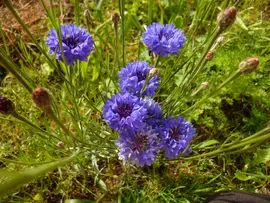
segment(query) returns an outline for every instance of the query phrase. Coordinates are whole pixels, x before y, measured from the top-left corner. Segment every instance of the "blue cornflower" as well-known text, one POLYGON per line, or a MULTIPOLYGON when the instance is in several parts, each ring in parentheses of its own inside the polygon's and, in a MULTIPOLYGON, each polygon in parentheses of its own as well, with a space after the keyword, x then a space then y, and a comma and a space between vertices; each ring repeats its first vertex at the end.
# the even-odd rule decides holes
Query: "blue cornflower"
MULTIPOLYGON (((94 44, 91 34, 87 33, 85 29, 78 27, 74 24, 72 25, 69 24, 65 25, 60 25, 62 37, 62 45, 65 58, 68 65, 72 65, 73 64, 75 60, 87 61, 87 59, 90 53, 94 48, 93 44, 94 44)), ((53 28, 50 32, 46 41, 46 43, 49 47, 50 49, 49 54, 52 55, 56 53, 56 57, 58 60, 62 60, 62 54, 58 37, 56 30, 53 28)))
MULTIPOLYGON (((189 143, 195 135, 195 130, 189 121, 184 120, 181 116, 177 118, 172 118, 164 119, 163 124, 164 126, 163 131, 163 135, 160 143, 162 148, 164 152, 164 156, 170 160, 177 156, 185 150, 189 143)), ((191 150, 192 149, 188 149, 184 155, 188 154, 191 150)))
POLYGON ((155 90, 158 88, 159 84, 160 78, 155 75, 151 77, 146 86, 146 87, 145 91, 141 93, 143 87, 145 83, 147 76, 152 68, 147 62, 141 61, 136 61, 126 65, 126 67, 122 69, 119 73, 119 78, 120 76, 119 82, 119 86, 122 90, 122 92, 128 92, 134 95, 139 96, 151 96, 155 95, 155 90))
POLYGON ((120 131, 120 137, 117 141, 117 145, 119 150, 119 159, 124 160, 124 162, 129 161, 134 164, 138 166, 142 167, 145 165, 151 165, 155 160, 158 155, 159 147, 157 134, 155 130, 150 127, 146 127, 139 130, 133 130, 135 129, 128 128, 122 131, 120 131))
POLYGON ((156 102, 152 99, 147 98, 143 100, 144 102, 144 106, 147 110, 147 119, 144 121, 148 124, 146 125, 152 126, 152 128, 159 128, 162 123, 162 119, 163 119, 161 106, 156 102))
POLYGON ((123 94, 120 93, 113 96, 112 97, 112 98, 107 100, 106 103, 103 108, 104 109, 103 114, 104 119, 109 123, 109 127, 110 127, 116 130, 120 130, 129 127, 136 129, 139 129, 145 126, 144 120, 147 118, 147 110, 144 106, 144 102, 140 100, 137 96, 131 95, 131 94, 127 92, 123 94))
POLYGON ((182 48, 186 40, 184 35, 180 29, 175 28, 175 24, 163 25, 159 24, 161 23, 152 23, 149 27, 148 25, 146 32, 142 33, 143 37, 142 42, 146 44, 147 45, 149 50, 158 55, 164 56, 165 57, 169 54, 179 54, 179 49, 182 48))

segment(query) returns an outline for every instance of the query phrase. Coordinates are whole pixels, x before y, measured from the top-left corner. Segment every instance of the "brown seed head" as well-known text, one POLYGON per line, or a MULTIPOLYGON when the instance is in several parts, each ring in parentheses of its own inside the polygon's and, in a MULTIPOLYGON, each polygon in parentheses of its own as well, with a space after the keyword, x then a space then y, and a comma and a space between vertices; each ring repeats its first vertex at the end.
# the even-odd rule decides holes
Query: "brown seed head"
POLYGON ((52 97, 50 92, 47 89, 43 88, 38 88, 34 90, 32 94, 32 98, 35 104, 40 108, 48 108, 51 104, 52 97))

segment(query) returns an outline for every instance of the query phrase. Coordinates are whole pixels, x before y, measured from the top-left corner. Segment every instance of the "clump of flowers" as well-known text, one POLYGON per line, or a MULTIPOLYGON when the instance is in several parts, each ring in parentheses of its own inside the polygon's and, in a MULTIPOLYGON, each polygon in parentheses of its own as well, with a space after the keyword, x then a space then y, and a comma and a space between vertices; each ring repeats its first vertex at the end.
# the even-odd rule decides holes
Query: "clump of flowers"
MULTIPOLYGON (((92 38, 91 34, 87 33, 85 29, 78 27, 74 24, 71 25, 69 24, 65 25, 60 25, 62 42, 62 47, 65 58, 68 65, 72 65, 76 60, 87 61, 87 59, 90 53, 94 48, 94 42, 92 38)), ((49 54, 51 55, 56 54, 56 58, 59 60, 63 60, 62 53, 60 46, 59 38, 55 28, 53 28, 50 32, 46 41, 46 42, 50 49, 49 54)))
POLYGON ((160 80, 157 69, 152 67, 145 61, 136 61, 126 65, 119 73, 119 87, 121 88, 121 92, 113 96, 107 100, 104 106, 103 117, 112 129, 118 131, 120 136, 116 144, 118 146, 119 154, 119 158, 125 162, 129 161, 134 164, 141 167, 154 163, 160 151, 162 151, 165 158, 172 159, 178 156, 182 153, 186 156, 191 150, 189 143, 195 135, 195 130, 189 122, 180 117, 176 118, 172 117, 166 118, 163 117, 162 109, 159 104, 149 97, 155 95, 155 90, 159 87, 160 80))
POLYGON ((154 53, 158 55, 160 55, 166 57, 170 54, 179 54, 179 49, 184 47, 183 46, 184 42, 185 43, 186 39, 184 35, 180 29, 175 28, 175 24, 163 25, 155 22, 148 26, 146 32, 142 33, 143 37, 142 42, 147 45, 148 49, 154 53))

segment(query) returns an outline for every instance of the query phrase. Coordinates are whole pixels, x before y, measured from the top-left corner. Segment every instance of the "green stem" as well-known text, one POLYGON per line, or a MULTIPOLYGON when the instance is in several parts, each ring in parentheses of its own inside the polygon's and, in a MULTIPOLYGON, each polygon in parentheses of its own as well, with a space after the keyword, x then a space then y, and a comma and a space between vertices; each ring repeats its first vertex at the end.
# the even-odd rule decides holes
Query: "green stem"
POLYGON ((206 47, 201 57, 199 62, 198 63, 195 67, 190 76, 190 77, 187 82, 188 82, 186 86, 189 86, 196 77, 199 72, 201 72, 201 71, 206 64, 207 63, 206 58, 207 53, 209 52, 212 46, 216 40, 222 32, 219 28, 218 26, 215 30, 215 31, 210 39, 210 40, 206 46, 206 47))
POLYGON ((0 56, 0 62, 1 66, 8 70, 11 74, 15 76, 19 82, 23 85, 30 94, 32 94, 32 92, 34 88, 27 83, 21 75, 17 72, 13 66, 15 64, 10 63, 7 58, 5 58, 1 53, 0 56))
POLYGON ((192 106, 187 109, 183 112, 182 111, 181 115, 185 114, 189 112, 194 108, 204 103, 204 102, 215 94, 222 88, 229 83, 235 79, 242 74, 238 72, 236 72, 232 75, 220 85, 217 89, 210 93, 199 101, 192 106))
POLYGON ((246 146, 250 144, 263 141, 270 138, 270 134, 266 134, 264 135, 263 135, 259 137, 255 138, 251 140, 249 140, 243 141, 238 144, 236 144, 233 146, 227 148, 214 150, 214 151, 207 153, 195 156, 184 158, 186 160, 190 160, 197 159, 203 157, 211 156, 215 156, 219 154, 224 152, 231 151, 231 150, 246 146))
MULTIPOLYGON (((20 115, 15 111, 11 113, 12 116, 17 119, 32 127, 42 133, 46 134, 51 137, 59 141, 63 141, 62 140, 55 136, 50 134, 39 127, 32 123, 28 120, 27 119, 20 115)), ((48 138, 44 137, 41 135, 39 135, 43 138, 48 140, 48 138)))
POLYGON ((115 65, 117 71, 119 68, 119 60, 118 45, 118 27, 117 26, 113 27, 115 28, 115 65))
POLYGON ((119 9, 121 17, 121 23, 122 39, 122 49, 123 53, 122 51, 123 56, 122 59, 123 59, 123 63, 122 66, 124 67, 126 63, 126 58, 125 43, 125 39, 124 24, 125 21, 124 16, 124 12, 125 0, 119 0, 119 9))
POLYGON ((67 135, 71 134, 71 133, 63 124, 57 117, 53 111, 51 107, 47 107, 49 108, 44 109, 49 116, 57 123, 57 126, 58 124, 67 135))

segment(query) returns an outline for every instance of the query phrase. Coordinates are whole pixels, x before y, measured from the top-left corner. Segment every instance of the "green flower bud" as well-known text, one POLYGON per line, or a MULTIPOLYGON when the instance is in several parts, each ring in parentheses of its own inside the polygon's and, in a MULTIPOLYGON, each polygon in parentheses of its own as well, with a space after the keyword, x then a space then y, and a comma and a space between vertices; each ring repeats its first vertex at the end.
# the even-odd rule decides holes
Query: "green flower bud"
POLYGON ((242 61, 239 65, 239 67, 238 72, 242 74, 245 74, 253 72, 257 68, 259 63, 259 59, 255 57, 251 57, 253 58, 248 58, 242 61))

